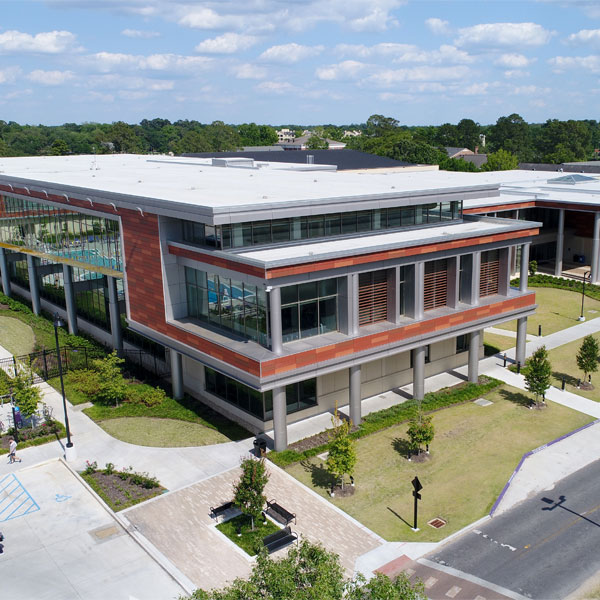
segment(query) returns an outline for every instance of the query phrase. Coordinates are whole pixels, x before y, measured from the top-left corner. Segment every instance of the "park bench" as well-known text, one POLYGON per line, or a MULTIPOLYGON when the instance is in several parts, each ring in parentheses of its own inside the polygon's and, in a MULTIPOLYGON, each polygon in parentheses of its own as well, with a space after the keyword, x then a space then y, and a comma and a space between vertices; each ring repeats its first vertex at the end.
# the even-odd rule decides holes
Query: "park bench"
POLYGON ((283 528, 275 533, 268 535, 263 538, 263 543, 269 554, 278 550, 298 540, 298 535, 288 527, 283 528))
POLYGON ((231 509, 234 505, 233 501, 230 501, 216 507, 210 507, 211 518, 217 519, 220 516, 224 514, 227 510, 231 509))
POLYGON ((288 526, 292 521, 296 524, 296 515, 288 511, 281 506, 273 500, 271 501, 267 501, 267 510, 262 512, 269 516, 284 526, 288 526))

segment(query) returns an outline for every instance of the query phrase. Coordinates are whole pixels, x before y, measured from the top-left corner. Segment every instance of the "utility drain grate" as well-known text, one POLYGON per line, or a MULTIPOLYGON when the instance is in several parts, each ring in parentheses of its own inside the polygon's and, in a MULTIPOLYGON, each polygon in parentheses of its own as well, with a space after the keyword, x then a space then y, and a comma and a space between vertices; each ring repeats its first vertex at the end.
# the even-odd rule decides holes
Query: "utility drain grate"
POLYGON ((427 524, 434 528, 438 529, 443 527, 447 524, 446 521, 440 518, 435 518, 431 520, 427 523, 427 524))

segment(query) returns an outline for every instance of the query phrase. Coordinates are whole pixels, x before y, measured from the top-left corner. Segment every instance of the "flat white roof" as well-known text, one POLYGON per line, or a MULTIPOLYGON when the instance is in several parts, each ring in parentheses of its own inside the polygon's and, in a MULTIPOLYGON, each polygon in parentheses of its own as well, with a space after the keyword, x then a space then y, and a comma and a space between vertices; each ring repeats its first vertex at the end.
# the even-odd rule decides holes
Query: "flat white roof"
POLYGON ((207 208, 219 211, 231 208, 246 207, 251 210, 298 203, 317 204, 321 201, 346 199, 357 201, 364 199, 404 197, 426 193, 482 189, 482 195, 488 195, 492 187, 502 183, 537 183, 555 174, 527 171, 472 173, 439 171, 379 173, 366 172, 356 173, 300 170, 313 165, 303 165, 263 163, 261 168, 212 166, 212 159, 139 155, 79 155, 59 157, 34 157, 0 158, 0 182, 8 182, 70 192, 94 195, 99 198, 120 196, 124 200, 147 202, 152 205, 167 203, 207 208))
POLYGON ((294 245, 289 245, 273 248, 242 251, 234 254, 267 267, 320 260, 331 258, 382 251, 432 243, 436 243, 457 239, 490 235, 505 231, 522 229, 542 225, 536 222, 501 219, 482 219, 445 225, 431 226, 425 230, 421 228, 406 231, 398 231, 373 235, 365 235, 294 245))

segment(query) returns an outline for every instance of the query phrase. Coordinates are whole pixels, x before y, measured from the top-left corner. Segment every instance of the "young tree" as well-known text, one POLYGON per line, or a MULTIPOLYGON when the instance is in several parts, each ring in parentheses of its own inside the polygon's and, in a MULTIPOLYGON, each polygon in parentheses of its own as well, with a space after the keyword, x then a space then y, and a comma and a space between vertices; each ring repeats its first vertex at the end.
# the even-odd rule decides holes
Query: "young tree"
POLYGON ((22 374, 18 374, 12 381, 12 388, 15 402, 24 416, 28 416, 34 414, 37 409, 38 404, 41 400, 41 392, 39 388, 34 386, 28 378, 22 374))
POLYGON ((494 153, 488 154, 487 162, 481 166, 481 171, 494 171, 513 170, 518 168, 518 160, 517 156, 505 150, 501 149, 494 153))
POLYGON ((392 580, 380 573, 368 583, 360 576, 347 581, 338 555, 328 551, 318 544, 312 544, 304 538, 297 547, 292 547, 286 556, 278 560, 273 559, 264 550, 259 554, 252 568, 249 580, 237 579, 225 589, 207 592, 200 589, 195 591, 191 596, 179 600, 386 600, 425 600, 423 584, 419 583, 412 586, 404 574, 392 580))
POLYGON ((586 382, 588 378, 588 374, 595 373, 598 369, 598 361, 600 350, 598 342, 593 336, 589 335, 584 338, 576 357, 577 365, 580 370, 584 372, 584 382, 586 382))
POLYGON ((552 370, 551 364, 548 359, 548 353, 545 346, 540 346, 533 354, 526 363, 525 376, 525 382, 527 390, 534 394, 536 406, 540 407, 539 400, 540 396, 543 398, 547 390, 550 386, 550 381, 552 370))
POLYGON ((121 372, 121 366, 124 362, 124 359, 120 358, 114 350, 111 354, 102 359, 97 359, 93 361, 94 370, 98 373, 98 386, 97 399, 102 402, 116 405, 126 397, 128 385, 121 372))
MULTIPOLYGON (((330 436, 329 452, 326 464, 328 472, 341 481, 342 489, 344 489, 344 483, 345 475, 352 476, 353 474, 357 459, 354 442, 349 436, 352 425, 351 421, 343 421, 333 428, 333 432, 330 436)), ((337 421, 337 411, 332 420, 335 424, 337 421)))
POLYGON ((421 453, 421 448, 424 444, 427 448, 434 438, 435 432, 431 416, 426 416, 419 410, 418 416, 410 420, 407 435, 409 436, 411 448, 417 455, 421 453))
POLYGON ((257 460, 252 458, 243 459, 240 466, 243 471, 239 480, 234 486, 234 504, 240 509, 242 513, 250 516, 252 525, 252 530, 254 530, 254 520, 259 517, 267 499, 264 493, 264 489, 268 481, 268 471, 267 473, 264 459, 257 460))

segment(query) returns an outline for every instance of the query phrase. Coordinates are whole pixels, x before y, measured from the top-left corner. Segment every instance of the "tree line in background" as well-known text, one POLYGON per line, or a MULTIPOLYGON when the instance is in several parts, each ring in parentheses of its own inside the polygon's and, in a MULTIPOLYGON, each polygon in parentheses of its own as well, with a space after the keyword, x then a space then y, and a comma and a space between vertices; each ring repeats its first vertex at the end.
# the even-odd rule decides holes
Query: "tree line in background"
MULTIPOLYGON (((597 158, 595 150, 600 147, 600 124, 595 120, 563 121, 551 119, 542 124, 529 124, 518 114, 500 117, 494 125, 481 125, 470 119, 462 119, 456 125, 448 123, 438 126, 405 126, 392 117, 373 115, 365 123, 342 126, 326 125, 302 127, 295 125, 282 125, 301 135, 306 128, 314 132, 316 141, 311 147, 326 147, 325 139, 342 140, 351 148, 412 163, 439 164, 441 168, 456 170, 478 170, 474 165, 463 160, 448 158, 444 148, 449 147, 475 149, 488 154, 488 170, 516 167, 517 162, 543 162, 556 164, 597 158), (343 137, 346 130, 359 131, 363 134, 356 137, 343 137)), ((134 125, 120 121, 112 123, 67 123, 59 126, 29 125, 0 121, 0 156, 24 156, 105 153, 172 153, 232 151, 247 146, 266 146, 277 142, 276 128, 253 123, 230 125, 220 121, 204 124, 194 120, 173 121, 157 118, 151 120, 145 119, 134 125)))

